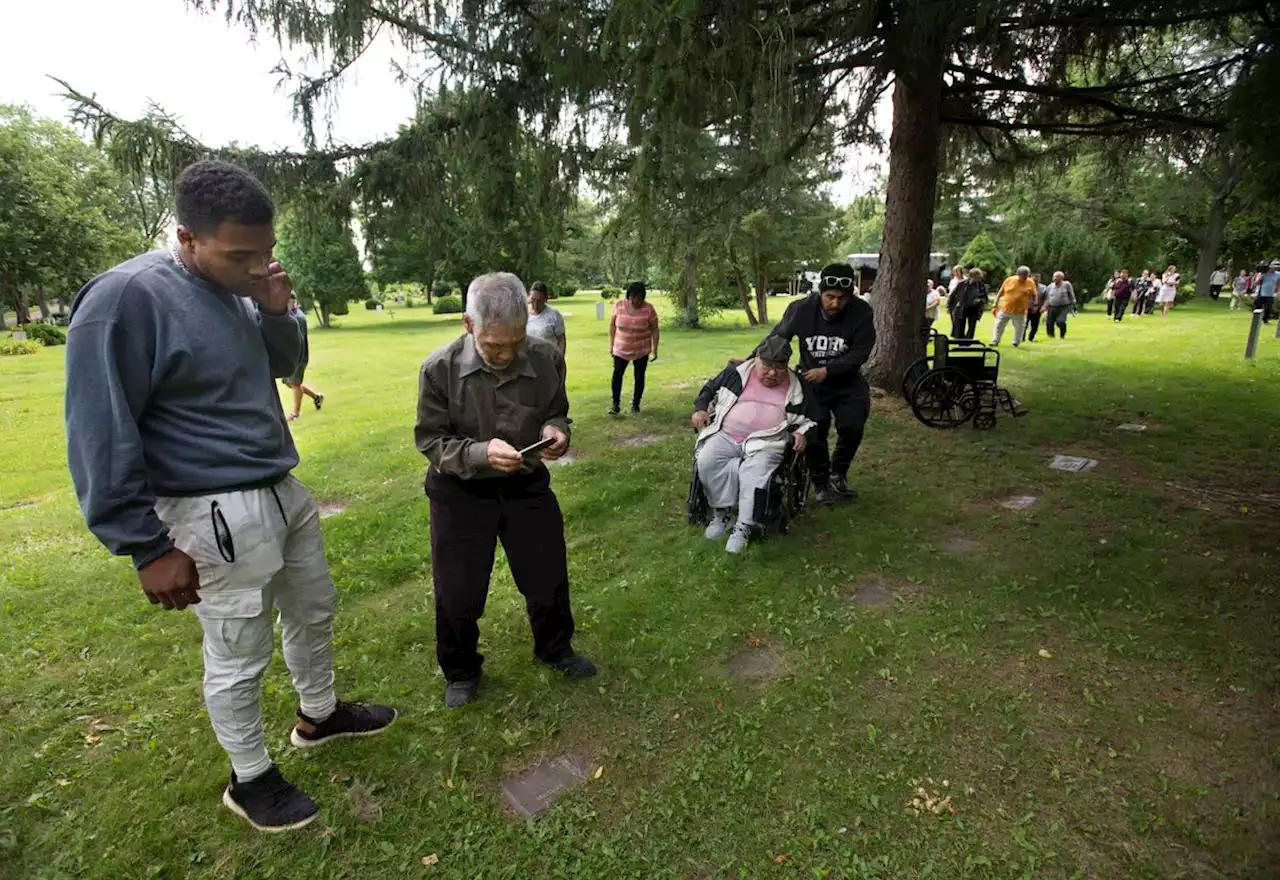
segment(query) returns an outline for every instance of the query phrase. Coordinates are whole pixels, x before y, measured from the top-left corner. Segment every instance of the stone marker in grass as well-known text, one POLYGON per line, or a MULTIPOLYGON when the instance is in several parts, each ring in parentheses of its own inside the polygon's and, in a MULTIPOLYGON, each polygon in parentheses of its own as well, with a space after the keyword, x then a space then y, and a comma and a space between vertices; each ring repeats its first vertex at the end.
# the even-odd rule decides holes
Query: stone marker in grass
POLYGON ((342 505, 334 503, 321 503, 319 506, 319 515, 321 519, 325 519, 335 516, 341 515, 345 509, 342 505))
POLYGON ((1098 462, 1092 459, 1080 457, 1061 455, 1055 455, 1048 466, 1052 469, 1079 473, 1088 471, 1097 466, 1098 462))
POLYGON ((503 800, 511 810, 523 817, 535 816, 552 803, 561 793, 579 785, 591 775, 591 767, 587 761, 572 753, 566 753, 536 766, 522 774, 504 779, 502 783, 503 800))
POLYGON ((1125 423, 1118 426, 1117 430, 1128 432, 1143 432, 1147 430, 1147 425, 1140 423, 1125 423))
POLYGON ((1016 511, 1026 510, 1036 505, 1039 502, 1037 496, 1019 495, 1021 496, 1012 496, 999 502, 1001 506, 1009 510, 1016 511))

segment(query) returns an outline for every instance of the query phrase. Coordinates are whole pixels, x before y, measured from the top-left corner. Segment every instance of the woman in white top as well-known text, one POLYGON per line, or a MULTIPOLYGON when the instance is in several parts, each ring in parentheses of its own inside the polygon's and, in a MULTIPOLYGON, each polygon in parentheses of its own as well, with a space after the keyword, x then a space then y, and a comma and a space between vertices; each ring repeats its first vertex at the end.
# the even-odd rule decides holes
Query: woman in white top
POLYGON ((1156 300, 1162 311, 1162 315, 1166 318, 1175 300, 1177 288, 1180 281, 1180 276, 1175 265, 1170 265, 1163 276, 1161 286, 1156 300))
POLYGON ((965 282, 965 268, 961 265, 957 265, 952 268, 947 290, 947 294, 954 292, 957 286, 965 282))

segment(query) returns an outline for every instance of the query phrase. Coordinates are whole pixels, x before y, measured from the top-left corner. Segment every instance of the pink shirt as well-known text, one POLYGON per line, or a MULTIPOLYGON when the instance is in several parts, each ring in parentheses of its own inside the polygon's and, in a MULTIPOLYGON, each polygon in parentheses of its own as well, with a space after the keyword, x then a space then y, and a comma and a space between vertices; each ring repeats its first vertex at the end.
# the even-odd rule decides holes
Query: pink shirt
POLYGON ((614 308, 615 330, 614 342, 612 351, 613 355, 628 361, 634 361, 648 356, 652 349, 652 335, 658 324, 658 317, 652 305, 646 302, 639 309, 633 309, 629 301, 624 298, 616 302, 614 308))
POLYGON ((766 386, 757 378, 754 368, 749 376, 741 394, 722 422, 722 429, 739 444, 754 432, 776 428, 786 420, 785 408, 790 384, 785 380, 772 389, 766 386))

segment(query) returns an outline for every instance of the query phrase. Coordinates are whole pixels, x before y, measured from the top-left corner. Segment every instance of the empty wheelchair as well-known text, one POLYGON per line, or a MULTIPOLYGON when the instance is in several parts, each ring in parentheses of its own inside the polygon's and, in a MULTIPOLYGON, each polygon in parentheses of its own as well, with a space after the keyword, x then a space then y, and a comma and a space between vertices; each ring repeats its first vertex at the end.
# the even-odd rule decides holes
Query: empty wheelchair
POLYGON ((1000 351, 975 340, 953 339, 932 331, 929 340, 929 353, 911 365, 903 375, 903 393, 916 418, 927 426, 938 428, 957 428, 972 419, 975 429, 985 430, 995 427, 997 411, 1003 408, 1016 418, 1028 414, 1008 390, 998 385, 1000 351))

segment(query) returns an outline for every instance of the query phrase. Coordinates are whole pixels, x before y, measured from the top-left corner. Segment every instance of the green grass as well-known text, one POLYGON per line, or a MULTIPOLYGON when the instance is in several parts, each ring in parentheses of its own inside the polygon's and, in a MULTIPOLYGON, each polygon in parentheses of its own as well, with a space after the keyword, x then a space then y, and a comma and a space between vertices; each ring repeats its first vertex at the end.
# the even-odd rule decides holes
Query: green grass
POLYGON ((298 755, 285 745, 295 701, 278 657, 264 681, 269 742, 284 771, 322 804, 323 821, 283 840, 254 834, 217 803, 228 770, 202 711, 197 620, 147 605, 126 562, 110 558, 83 528, 65 470, 61 421, 62 348, 0 361, 0 435, 7 464, 0 497, 0 869, 3 877, 927 877, 1263 877, 1280 865, 1280 740, 1274 735, 1280 691, 1275 432, 1280 420, 1280 343, 1266 334, 1256 363, 1241 361, 1247 317, 1205 303, 1114 327, 1094 311, 1073 320, 1069 339, 1006 349, 1002 378, 1033 412, 987 432, 926 430, 896 401, 878 400, 853 477, 862 494, 854 505, 805 515, 790 535, 733 559, 682 523, 693 439, 685 423, 696 386, 760 336, 729 315, 701 334, 666 330, 642 416, 606 420, 609 357, 591 297, 557 302, 567 313, 576 462, 553 473, 565 512, 579 648, 600 663, 602 676, 584 685, 560 681, 533 665, 521 601, 501 560, 481 635, 490 678, 481 703, 446 713, 434 653, 423 462, 411 443, 417 368, 425 355, 458 332, 457 320, 418 309, 379 314, 356 311, 331 332, 313 330, 311 380, 330 401, 295 424, 304 480, 347 513, 324 522, 330 560, 343 597, 335 650, 342 694, 395 702, 405 715, 385 738, 298 755), (500 778, 568 749, 604 768, 533 823, 503 814, 500 778), (730 677, 725 660, 746 649, 777 659, 776 679, 730 677), (917 787, 951 798, 956 813, 918 815, 908 807, 917 787), (1100 459, 1096 471, 1070 475, 1045 468, 1055 451, 1100 459), (895 592, 892 605, 863 606, 855 588, 876 581, 895 592), (1009 494, 1038 495, 1038 506, 1015 514, 996 503, 1009 494), (634 450, 619 441, 646 432, 663 442, 634 450), (1149 422, 1146 434, 1116 432, 1127 421, 1149 422))

